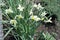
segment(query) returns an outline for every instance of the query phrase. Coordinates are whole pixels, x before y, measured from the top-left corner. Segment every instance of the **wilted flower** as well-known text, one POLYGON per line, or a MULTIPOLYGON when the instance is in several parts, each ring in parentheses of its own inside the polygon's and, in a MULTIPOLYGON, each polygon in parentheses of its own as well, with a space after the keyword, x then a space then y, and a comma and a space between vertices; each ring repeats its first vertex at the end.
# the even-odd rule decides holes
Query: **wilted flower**
POLYGON ((41 6, 39 2, 38 6, 37 4, 32 5, 34 6, 32 7, 36 7, 38 9, 43 9, 45 8, 41 6))
POLYGON ((45 16, 47 14, 45 10, 44 12, 42 12, 41 16, 45 16))
POLYGON ((19 4, 18 8, 16 9, 20 9, 18 10, 23 11, 24 7, 19 4))
POLYGON ((44 22, 48 22, 52 23, 51 18, 52 20, 51 16, 49 19, 44 21, 44 22))
POLYGON ((11 25, 12 24, 16 24, 18 22, 15 20, 10 20, 11 25))
POLYGON ((21 14, 20 15, 16 15, 15 18, 16 19, 17 18, 22 19, 20 18, 24 18, 21 14))
POLYGON ((31 15, 30 18, 31 19, 37 21, 41 20, 40 19, 39 17, 35 15, 31 15))
POLYGON ((13 11, 10 7, 9 9, 6 9, 5 12, 9 14, 9 13, 13 13, 13 11))

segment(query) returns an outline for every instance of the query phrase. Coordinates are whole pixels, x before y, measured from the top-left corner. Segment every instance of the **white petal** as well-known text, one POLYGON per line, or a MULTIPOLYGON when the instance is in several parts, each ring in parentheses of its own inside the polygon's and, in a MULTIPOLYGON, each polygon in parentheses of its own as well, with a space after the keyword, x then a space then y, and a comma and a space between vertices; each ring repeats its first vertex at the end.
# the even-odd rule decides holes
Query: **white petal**
POLYGON ((37 7, 37 4, 34 4, 33 7, 37 7))
POLYGON ((32 19, 36 21, 39 21, 40 19, 38 16, 34 15, 33 15, 29 17, 31 18, 29 19, 32 19))
POLYGON ((13 13, 13 11, 10 7, 9 9, 6 9, 5 12, 8 13, 13 13))
POLYGON ((23 11, 24 7, 23 8, 20 4, 19 7, 16 9, 20 9, 18 10, 23 11))
POLYGON ((29 14, 29 15, 33 15, 33 13, 32 8, 29 14))
POLYGON ((18 22, 15 20, 10 20, 11 25, 12 24, 16 24, 18 22))
POLYGON ((37 7, 37 9, 44 9, 44 7, 42 7, 40 3, 39 3, 37 7))
POLYGON ((49 18, 49 19, 44 21, 44 22, 48 22, 52 23, 51 19, 53 18, 49 18))
POLYGON ((28 13, 31 15, 33 15, 33 12, 28 13))
POLYGON ((41 16, 45 16, 47 14, 45 10, 44 12, 42 12, 41 16))
POLYGON ((40 19, 41 18, 36 18, 36 21, 39 21, 40 19))

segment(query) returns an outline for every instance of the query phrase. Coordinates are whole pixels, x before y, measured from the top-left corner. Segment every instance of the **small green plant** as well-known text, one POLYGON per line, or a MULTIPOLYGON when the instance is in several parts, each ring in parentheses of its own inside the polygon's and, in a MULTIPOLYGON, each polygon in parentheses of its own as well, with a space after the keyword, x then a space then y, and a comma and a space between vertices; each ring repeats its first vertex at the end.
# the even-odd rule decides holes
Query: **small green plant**
MULTIPOLYGON (((26 0, 4 0, 5 2, 5 6, 1 8, 3 13, 3 17, 4 16, 7 18, 3 21, 11 26, 8 27, 8 29, 9 29, 7 33, 5 34, 4 39, 10 32, 12 36, 13 35, 14 36, 16 40, 20 40, 20 38, 23 40, 34 40, 34 34, 36 33, 36 29, 39 27, 37 26, 42 24, 42 22, 46 22, 44 23, 48 22, 52 23, 51 18, 52 17, 49 18, 44 15, 48 14, 48 12, 44 10, 46 9, 43 7, 42 6, 40 3, 36 4, 37 3, 32 3, 32 1, 27 2, 26 0)), ((50 13, 49 12, 49 14, 50 14, 50 13)))

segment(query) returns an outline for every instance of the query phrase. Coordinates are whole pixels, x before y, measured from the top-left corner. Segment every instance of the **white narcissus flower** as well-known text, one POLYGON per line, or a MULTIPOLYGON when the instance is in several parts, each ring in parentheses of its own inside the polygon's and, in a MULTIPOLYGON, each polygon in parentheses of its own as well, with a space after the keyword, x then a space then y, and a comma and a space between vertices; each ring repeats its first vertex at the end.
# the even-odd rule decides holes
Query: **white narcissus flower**
POLYGON ((20 15, 16 15, 15 18, 16 19, 17 18, 22 19, 20 18, 24 18, 21 14, 20 15))
POLYGON ((40 3, 39 3, 37 7, 37 9, 44 9, 44 7, 42 7, 40 3))
POLYGON ((0 5, 1 6, 5 6, 5 3, 1 2, 0 5))
POLYGON ((10 20, 11 25, 12 24, 16 24, 18 22, 15 20, 10 20))
POLYGON ((19 4, 18 8, 16 9, 20 9, 18 10, 23 11, 24 7, 19 4))
POLYGON ((41 6, 40 3, 38 4, 34 4, 33 7, 36 7, 38 9, 43 9, 45 8, 41 6))
POLYGON ((6 14, 13 13, 13 10, 10 8, 5 10, 6 14))
POLYGON ((50 19, 43 21, 47 23, 48 22, 52 23, 51 19, 53 19, 51 17, 49 18, 50 19))
POLYGON ((45 10, 44 12, 42 12, 41 16, 45 16, 47 14, 45 10))
POLYGON ((31 19, 37 21, 41 20, 40 19, 39 17, 35 15, 31 15, 30 18, 31 19))

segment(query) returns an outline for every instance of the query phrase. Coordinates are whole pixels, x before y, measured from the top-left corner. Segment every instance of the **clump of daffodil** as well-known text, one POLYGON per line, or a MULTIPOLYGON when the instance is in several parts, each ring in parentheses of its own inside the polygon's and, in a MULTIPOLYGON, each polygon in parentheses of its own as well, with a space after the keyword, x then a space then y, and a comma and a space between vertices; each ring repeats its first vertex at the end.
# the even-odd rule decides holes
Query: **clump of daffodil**
POLYGON ((51 16, 48 20, 45 20, 43 21, 47 23, 48 22, 52 23, 51 18, 52 20, 51 16))
POLYGON ((36 21, 40 21, 40 18, 39 17, 35 15, 31 15, 30 18, 31 19, 36 21))
POLYGON ((32 6, 38 9, 44 9, 44 7, 42 7, 40 3, 39 4, 35 4, 32 6))
POLYGON ((5 12, 6 14, 13 13, 13 11, 10 7, 9 9, 6 9, 5 12))
POLYGON ((16 9, 20 9, 18 10, 23 11, 24 7, 19 4, 18 8, 16 9))
POLYGON ((12 24, 16 25, 17 23, 17 21, 15 20, 10 20, 10 24, 12 24))
POLYGON ((20 14, 21 15, 17 15, 16 14, 15 19, 17 18, 19 19, 23 18, 21 19, 25 18, 20 14))
POLYGON ((45 10, 44 12, 42 12, 41 16, 45 16, 47 14, 45 10))

